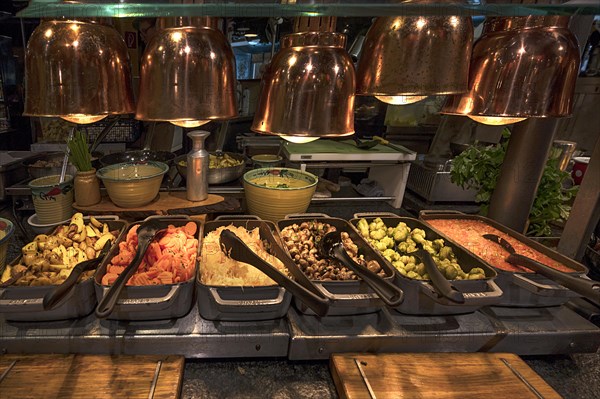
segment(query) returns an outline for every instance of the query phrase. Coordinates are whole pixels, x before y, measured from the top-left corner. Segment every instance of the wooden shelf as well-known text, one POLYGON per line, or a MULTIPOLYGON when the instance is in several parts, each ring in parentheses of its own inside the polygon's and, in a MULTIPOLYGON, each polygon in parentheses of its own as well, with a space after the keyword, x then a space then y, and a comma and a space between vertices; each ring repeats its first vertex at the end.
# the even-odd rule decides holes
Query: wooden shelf
POLYGON ((218 195, 210 194, 206 200, 197 202, 186 200, 186 192, 160 192, 156 199, 146 205, 135 208, 123 208, 116 205, 111 201, 107 195, 103 195, 101 202, 91 206, 80 206, 74 203, 73 208, 85 213, 104 214, 116 214, 125 213, 146 212, 158 214, 166 214, 170 211, 181 209, 199 208, 219 203, 223 201, 224 197, 218 195))

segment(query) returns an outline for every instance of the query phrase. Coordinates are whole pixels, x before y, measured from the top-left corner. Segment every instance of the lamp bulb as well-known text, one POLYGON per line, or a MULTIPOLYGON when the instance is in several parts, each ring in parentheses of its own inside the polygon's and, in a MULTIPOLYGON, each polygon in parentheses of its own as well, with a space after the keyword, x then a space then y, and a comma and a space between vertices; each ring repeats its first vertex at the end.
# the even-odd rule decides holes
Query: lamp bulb
POLYGON ((405 105, 417 102, 427 98, 427 96, 402 95, 394 96, 386 96, 376 95, 375 97, 381 101, 388 104, 397 105, 405 105))
POLYGON ((69 114, 71 115, 61 116, 61 118, 69 122, 77 124, 89 124, 97 122, 108 116, 106 115, 97 115, 75 114, 69 114))
POLYGON ((508 117, 496 117, 478 116, 466 115, 476 122, 488 125, 497 126, 513 124, 524 120, 528 118, 508 117))
POLYGON ((211 121, 209 120, 175 120, 169 122, 173 124, 180 127, 187 128, 193 128, 201 126, 211 121))

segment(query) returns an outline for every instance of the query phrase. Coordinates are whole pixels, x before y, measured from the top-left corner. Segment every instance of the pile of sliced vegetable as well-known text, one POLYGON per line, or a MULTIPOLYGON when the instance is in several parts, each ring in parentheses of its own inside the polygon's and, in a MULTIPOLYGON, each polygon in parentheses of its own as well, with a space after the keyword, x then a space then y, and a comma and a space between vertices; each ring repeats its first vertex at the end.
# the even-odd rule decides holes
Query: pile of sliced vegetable
MULTIPOLYGON (((198 241, 194 236, 197 231, 197 226, 194 222, 190 222, 180 228, 169 224, 166 233, 159 239, 151 242, 145 255, 135 274, 128 280, 127 285, 134 285, 139 286, 150 285, 173 284, 188 281, 194 276, 198 247, 198 241)), ((102 285, 112 285, 122 271, 132 262, 137 250, 138 242, 137 230, 140 224, 133 225, 127 235, 126 240, 119 243, 119 253, 113 257, 102 280, 102 285)))
POLYGON ((420 247, 431 254, 438 268, 448 280, 472 280, 485 278, 485 273, 483 269, 477 267, 471 269, 467 274, 458 263, 455 254, 450 246, 446 246, 443 239, 427 240, 425 230, 418 228, 411 229, 405 222, 400 222, 394 227, 388 227, 381 218, 375 218, 370 224, 364 218, 357 221, 357 227, 361 235, 391 263, 402 275, 412 279, 425 280, 429 279, 425 266, 418 257, 411 254, 417 251, 420 247))
MULTIPOLYGON (((0 279, 3 283, 11 278, 21 276, 12 285, 26 286, 59 285, 68 277, 75 266, 80 262, 96 258, 107 241, 114 242, 119 231, 110 231, 108 225, 99 221, 92 216, 89 223, 85 224, 82 213, 76 213, 72 218, 69 225, 61 225, 51 234, 41 234, 36 236, 33 241, 22 247, 22 256, 17 264, 7 266, 0 279)), ((79 280, 85 280, 93 274, 95 270, 90 270, 83 273, 79 280)))

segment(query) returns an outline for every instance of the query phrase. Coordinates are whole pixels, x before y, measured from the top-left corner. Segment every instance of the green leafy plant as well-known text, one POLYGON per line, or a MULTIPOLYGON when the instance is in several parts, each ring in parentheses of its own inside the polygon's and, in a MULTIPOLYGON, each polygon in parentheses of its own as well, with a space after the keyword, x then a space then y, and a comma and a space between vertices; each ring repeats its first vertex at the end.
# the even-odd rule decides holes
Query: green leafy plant
MULTIPOLYGON (((477 190, 476 201, 481 204, 481 214, 487 214, 490 200, 500 173, 500 169, 507 148, 510 132, 505 128, 502 142, 496 145, 483 147, 479 146, 471 146, 454 159, 451 171, 451 181, 465 189, 472 188, 477 190)), ((544 170, 529 217, 528 235, 541 236, 548 236, 552 234, 551 223, 563 222, 568 218, 571 207, 568 202, 576 195, 577 187, 567 189, 563 188, 563 183, 571 177, 567 172, 561 171, 558 167, 558 158, 561 150, 552 150, 544 170)))
POLYGON ((69 158, 70 162, 76 167, 78 171, 83 172, 92 170, 91 155, 88 148, 87 141, 86 137, 83 132, 78 130, 74 132, 73 136, 67 143, 68 147, 70 151, 69 158))

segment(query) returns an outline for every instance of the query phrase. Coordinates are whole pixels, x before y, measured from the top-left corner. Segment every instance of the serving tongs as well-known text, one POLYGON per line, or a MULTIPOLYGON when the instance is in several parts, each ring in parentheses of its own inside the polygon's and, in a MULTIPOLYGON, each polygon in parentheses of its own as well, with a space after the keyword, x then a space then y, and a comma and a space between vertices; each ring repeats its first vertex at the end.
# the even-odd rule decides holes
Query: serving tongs
POLYGON ((150 220, 143 223, 137 230, 138 244, 136 253, 130 264, 123 270, 110 288, 106 293, 96 308, 95 313, 98 318, 106 318, 111 314, 119 298, 120 293, 130 278, 137 270, 142 261, 151 242, 159 239, 166 233, 167 229, 161 229, 155 220, 150 220))
POLYGON ((440 271, 430 253, 421 248, 420 248, 415 252, 424 264, 431 281, 431 284, 437 293, 453 302, 461 304, 465 303, 465 299, 463 293, 458 290, 440 271))
POLYGON ((404 294, 402 290, 390 282, 384 279, 374 272, 354 261, 347 253, 343 245, 340 231, 334 231, 324 235, 317 245, 320 254, 325 257, 335 259, 352 271, 366 283, 381 299, 387 305, 393 307, 400 305, 404 298, 404 294))
POLYGON ((325 316, 329 309, 329 299, 321 293, 297 267, 280 246, 275 239, 269 227, 264 223, 260 223, 259 230, 261 236, 271 243, 271 251, 284 265, 296 280, 295 281, 287 277, 274 267, 254 253, 236 234, 229 230, 225 229, 220 233, 220 243, 225 253, 232 259, 252 265, 264 273, 278 284, 287 290, 301 301, 319 316, 325 316))
POLYGON ((43 299, 43 306, 44 310, 51 310, 57 306, 67 295, 75 285, 83 272, 96 268, 108 253, 111 247, 111 241, 108 240, 96 258, 84 261, 79 263, 74 267, 69 275, 64 282, 57 286, 46 294, 43 299))
POLYGON ((513 246, 505 239, 495 234, 484 234, 483 237, 498 244, 508 252, 509 254, 505 261, 512 264, 522 266, 548 278, 596 303, 600 303, 600 282, 574 276, 568 273, 557 270, 528 257, 517 253, 513 246))

